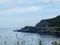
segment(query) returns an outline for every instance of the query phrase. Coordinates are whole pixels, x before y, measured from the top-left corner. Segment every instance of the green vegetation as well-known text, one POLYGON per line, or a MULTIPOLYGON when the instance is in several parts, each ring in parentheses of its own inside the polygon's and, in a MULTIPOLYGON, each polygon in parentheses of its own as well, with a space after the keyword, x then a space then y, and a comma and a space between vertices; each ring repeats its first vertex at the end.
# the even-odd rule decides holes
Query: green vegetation
POLYGON ((47 19, 48 23, 49 21, 49 26, 52 27, 60 27, 60 15, 56 17, 51 19, 47 19))
MULTIPOLYGON (((55 41, 50 44, 52 45, 60 45, 60 41, 59 43, 55 41)), ((46 45, 41 41, 39 41, 39 45, 46 45)))
POLYGON ((43 45, 43 42, 41 41, 39 41, 39 45, 43 45))
POLYGON ((57 45, 59 44, 55 41, 51 43, 53 44, 51 45, 57 45))
POLYGON ((51 43, 53 44, 51 45, 60 45, 60 43, 59 43, 55 41, 51 43))
POLYGON ((37 30, 36 27, 30 26, 25 26, 25 27, 20 30, 22 30, 26 29, 31 30, 37 30))

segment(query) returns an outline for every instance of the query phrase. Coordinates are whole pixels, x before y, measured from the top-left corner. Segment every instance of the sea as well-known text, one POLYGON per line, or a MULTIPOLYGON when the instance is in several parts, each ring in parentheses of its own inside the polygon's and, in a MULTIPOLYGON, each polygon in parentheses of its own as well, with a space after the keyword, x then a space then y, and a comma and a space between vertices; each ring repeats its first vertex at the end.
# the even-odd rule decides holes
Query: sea
POLYGON ((42 35, 35 33, 30 33, 18 32, 14 32, 15 29, 5 28, 0 28, 0 45, 39 45, 40 40, 42 44, 43 45, 52 45, 52 42, 57 41, 55 42, 60 42, 60 38, 59 38, 52 36, 46 35, 42 35))

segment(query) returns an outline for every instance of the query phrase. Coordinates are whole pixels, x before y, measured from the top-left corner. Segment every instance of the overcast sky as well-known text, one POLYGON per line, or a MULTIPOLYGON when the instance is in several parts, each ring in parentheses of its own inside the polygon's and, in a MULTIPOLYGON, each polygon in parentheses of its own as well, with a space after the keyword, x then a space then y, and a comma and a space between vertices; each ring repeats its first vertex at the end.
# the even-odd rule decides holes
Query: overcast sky
POLYGON ((58 15, 60 15, 60 0, 0 0, 0 28, 20 28, 28 25, 29 26, 33 26, 42 19, 50 18, 54 17, 58 15))

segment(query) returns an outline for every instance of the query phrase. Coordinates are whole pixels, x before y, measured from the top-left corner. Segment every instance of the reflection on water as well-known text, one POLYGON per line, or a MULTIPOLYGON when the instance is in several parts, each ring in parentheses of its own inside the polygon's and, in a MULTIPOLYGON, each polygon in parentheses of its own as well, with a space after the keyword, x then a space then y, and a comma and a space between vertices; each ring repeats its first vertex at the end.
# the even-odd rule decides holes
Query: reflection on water
POLYGON ((13 32, 13 29, 0 29, 0 45, 38 45, 40 43, 37 43, 41 40, 42 41, 44 45, 51 45, 51 42, 56 41, 58 41, 59 43, 60 39, 58 38, 57 38, 50 36, 45 35, 41 35, 34 33, 27 33, 17 32, 13 32))

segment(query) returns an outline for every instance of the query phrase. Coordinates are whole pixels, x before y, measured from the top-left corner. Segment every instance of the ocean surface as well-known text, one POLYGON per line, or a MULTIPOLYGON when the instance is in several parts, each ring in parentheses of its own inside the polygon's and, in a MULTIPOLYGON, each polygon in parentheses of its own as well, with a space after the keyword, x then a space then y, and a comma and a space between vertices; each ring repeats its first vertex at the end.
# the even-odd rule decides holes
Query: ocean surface
POLYGON ((6 28, 0 28, 0 45, 39 45, 39 41, 42 41, 43 45, 53 45, 51 43, 54 41, 60 42, 60 38, 58 38, 51 36, 46 35, 42 35, 35 33, 29 33, 17 32, 13 32, 14 29, 8 29, 10 28, 6 29, 8 28, 4 29, 6 28))

